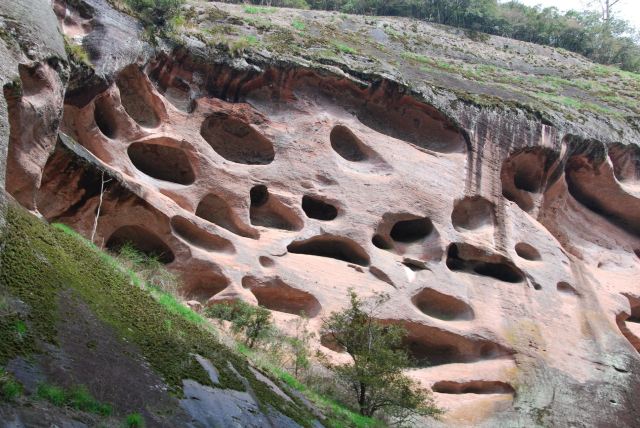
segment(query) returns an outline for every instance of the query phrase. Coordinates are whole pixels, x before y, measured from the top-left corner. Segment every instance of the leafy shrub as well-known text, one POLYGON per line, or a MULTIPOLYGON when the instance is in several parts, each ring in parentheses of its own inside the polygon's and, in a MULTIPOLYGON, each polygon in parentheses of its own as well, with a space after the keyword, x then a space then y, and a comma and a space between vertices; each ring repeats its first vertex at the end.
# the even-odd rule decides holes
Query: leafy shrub
POLYGON ((4 401, 13 401, 22 394, 22 385, 15 380, 4 368, 0 368, 0 398, 4 401))
POLYGON ((249 348, 253 348, 257 343, 265 340, 274 335, 274 327, 270 311, 260 306, 256 307, 245 302, 240 301, 231 303, 225 302, 214 305, 205 310, 205 314, 210 317, 230 321, 232 324, 231 331, 237 334, 242 333, 245 337, 244 342, 249 348))
POLYGON ((404 423, 409 422, 416 416, 436 416, 443 412, 434 403, 428 391, 419 387, 415 382, 403 374, 402 370, 411 364, 407 351, 403 347, 403 340, 406 336, 406 332, 401 326, 384 325, 376 319, 377 310, 388 299, 388 295, 378 295, 374 301, 361 301, 353 290, 349 291, 350 306, 341 312, 335 312, 323 322, 321 333, 328 337, 348 354, 351 359, 350 363, 333 367, 338 377, 352 392, 361 415, 370 417, 379 412, 383 412, 394 420, 404 423))
POLYGON ((140 428, 144 427, 144 419, 142 415, 138 413, 134 413, 127 415, 127 416, 125 420, 125 427, 128 428, 140 428))
POLYGON ((126 0, 129 7, 136 12, 145 25, 146 26, 152 26, 162 28, 172 26, 172 21, 179 17, 180 9, 184 2, 184 0, 126 0))

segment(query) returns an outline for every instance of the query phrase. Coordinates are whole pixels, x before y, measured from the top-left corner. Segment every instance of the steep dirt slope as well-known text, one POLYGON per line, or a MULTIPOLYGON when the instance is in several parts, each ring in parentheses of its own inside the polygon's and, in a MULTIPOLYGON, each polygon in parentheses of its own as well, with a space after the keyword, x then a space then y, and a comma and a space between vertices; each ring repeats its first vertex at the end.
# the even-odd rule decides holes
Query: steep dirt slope
MULTIPOLYGON (((640 269, 639 166, 637 95, 639 77, 603 69, 568 53, 493 37, 485 41, 469 41, 461 32, 402 19, 355 17, 319 12, 265 9, 250 13, 240 6, 189 3, 187 26, 173 36, 180 43, 154 49, 139 40, 141 28, 100 0, 86 0, 83 11, 58 1, 55 9, 65 32, 83 44, 96 70, 89 78, 77 74, 66 94, 58 142, 49 160, 31 154, 26 142, 11 142, 24 157, 9 160, 8 171, 35 171, 34 180, 7 181, 7 189, 22 204, 90 236, 104 177, 109 180, 101 207, 95 243, 112 249, 129 240, 142 250, 162 255, 169 268, 182 274, 185 297, 207 304, 239 298, 271 308, 284 330, 304 311, 316 329, 324 316, 345 306, 348 287, 365 297, 380 291, 391 294, 380 319, 407 327, 409 348, 419 364, 407 372, 433 391, 439 403, 449 410, 440 424, 479 426, 635 426, 640 417, 636 396, 640 387, 640 292, 637 282, 640 269), (110 61, 122 34, 130 35, 126 53, 110 61)), ((42 125, 21 118, 21 107, 30 94, 45 104, 55 102, 45 75, 33 83, 23 78, 24 92, 9 109, 14 137, 42 125)), ((343 357, 321 341, 315 344, 338 361, 343 357)))

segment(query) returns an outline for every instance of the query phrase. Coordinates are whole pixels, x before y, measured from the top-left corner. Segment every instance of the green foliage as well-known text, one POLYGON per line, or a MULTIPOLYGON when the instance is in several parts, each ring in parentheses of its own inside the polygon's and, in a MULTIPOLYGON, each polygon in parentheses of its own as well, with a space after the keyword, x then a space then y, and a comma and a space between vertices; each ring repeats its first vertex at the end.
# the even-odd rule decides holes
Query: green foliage
POLYGON ((0 367, 0 399, 8 402, 15 401, 22 393, 22 385, 15 380, 11 374, 7 372, 4 368, 0 367))
POLYGON ((260 306, 256 307, 247 303, 242 301, 232 303, 224 302, 212 306, 206 309, 205 314, 210 317, 228 321, 230 321, 232 325, 231 329, 234 333, 243 335, 245 345, 252 349, 257 344, 273 336, 274 332, 274 327, 270 311, 260 306))
POLYGON ((437 416, 443 411, 436 407, 429 393, 403 374, 402 369, 410 365, 410 359, 402 344, 406 334, 402 327, 393 325, 384 325, 376 320, 375 315, 378 308, 389 298, 385 295, 379 295, 373 302, 362 302, 354 291, 349 291, 350 307, 341 312, 333 313, 323 323, 321 332, 349 355, 352 362, 334 368, 338 378, 344 382, 353 393, 361 414, 370 417, 381 411, 397 420, 405 422, 410 420, 415 416, 437 416))
POLYGON ((304 31, 306 27, 304 23, 305 22, 299 21, 301 20, 294 19, 291 24, 295 29, 300 31, 304 31))
POLYGON ((353 48, 343 43, 335 43, 335 45, 338 50, 339 51, 343 53, 350 54, 354 54, 358 52, 353 48))
POLYGON ((73 63, 88 66, 92 65, 91 64, 88 53, 81 44, 78 44, 72 40, 65 36, 64 41, 65 50, 69 59, 70 59, 73 63))
POLYGON ((251 6, 249 5, 244 7, 244 12, 250 14, 264 14, 273 13, 277 10, 271 7, 261 7, 251 6))
POLYGON ((142 415, 138 413, 134 413, 127 415, 127 416, 125 420, 125 424, 124 424, 126 428, 142 428, 145 426, 144 421, 144 419, 142 415))
POLYGON ((181 6, 184 4, 184 0, 125 0, 127 5, 139 16, 145 26, 150 26, 161 30, 168 29, 175 23, 180 13, 181 6))
POLYGON ((85 386, 77 386, 67 390, 57 386, 44 383, 37 386, 36 394, 38 398, 48 401, 54 405, 60 407, 67 407, 86 412, 97 414, 103 416, 109 416, 112 412, 112 408, 110 404, 102 403, 96 400, 88 391, 85 386))
POLYGON ((291 349, 293 360, 293 367, 294 375, 298 378, 300 371, 308 369, 310 365, 309 345, 311 339, 316 335, 308 330, 308 319, 304 315, 296 320, 295 331, 295 336, 287 338, 291 349))
POLYGON ((229 43, 229 51, 234 55, 239 55, 245 51, 249 48, 258 44, 259 42, 256 36, 252 35, 247 35, 239 38, 229 43))

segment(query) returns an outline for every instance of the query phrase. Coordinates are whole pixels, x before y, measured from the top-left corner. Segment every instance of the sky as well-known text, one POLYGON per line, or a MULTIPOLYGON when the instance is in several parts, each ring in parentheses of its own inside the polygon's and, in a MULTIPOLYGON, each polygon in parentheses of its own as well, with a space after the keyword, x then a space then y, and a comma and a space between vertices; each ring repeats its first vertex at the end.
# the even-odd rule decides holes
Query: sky
MULTIPOLYGON (((530 6, 534 6, 539 4, 543 6, 543 7, 554 6, 563 11, 571 9, 581 10, 586 9, 589 3, 596 3, 593 7, 597 10, 599 10, 598 0, 593 1, 581 0, 519 0, 519 2, 530 6)), ((622 0, 617 4, 615 5, 614 10, 617 10, 616 17, 624 19, 631 22, 637 29, 640 29, 640 0, 622 0)))

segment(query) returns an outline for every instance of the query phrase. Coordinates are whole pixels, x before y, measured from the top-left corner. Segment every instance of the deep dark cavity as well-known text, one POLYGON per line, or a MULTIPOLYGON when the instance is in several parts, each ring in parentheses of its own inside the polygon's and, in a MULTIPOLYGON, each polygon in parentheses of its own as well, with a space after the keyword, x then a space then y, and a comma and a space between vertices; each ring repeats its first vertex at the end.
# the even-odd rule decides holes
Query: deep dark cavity
POLYGON ((144 142, 137 142, 130 145, 127 152, 131 161, 136 168, 147 175, 156 179, 184 185, 192 184, 195 180, 195 174, 192 168, 187 154, 181 149, 161 144, 165 141, 161 139, 144 142))
POLYGON ((442 293, 430 288, 425 288, 414 296, 412 299, 413 304, 422 312, 428 316, 447 321, 460 320, 470 320, 474 318, 474 313, 472 308, 465 302, 452 296, 442 293))
POLYGON ((433 225, 428 218, 416 218, 416 219, 397 221, 391 229, 390 236, 394 241, 404 243, 412 243, 425 238, 433 231, 433 225))
POLYGON ((250 231, 242 227, 236 217, 228 203, 220 196, 213 194, 208 194, 199 203, 195 212, 196 216, 200 217, 229 231, 240 236, 247 237, 256 237, 250 231))
POLYGON ((173 261, 175 257, 173 252, 163 240, 152 232, 140 226, 134 225, 122 226, 112 233, 106 243, 106 247, 112 251, 117 252, 126 244, 130 245, 142 253, 150 257, 156 258, 162 263, 167 264, 173 261))
POLYGON ((347 160, 353 162, 358 162, 367 160, 368 156, 366 146, 355 135, 350 129, 343 125, 337 125, 332 130, 330 134, 330 140, 332 148, 342 157, 347 160))
POLYGON ((204 120, 200 132, 202 136, 217 153, 224 158, 232 162, 251 165, 266 165, 272 163, 275 157, 275 152, 272 142, 250 126, 250 125, 238 119, 225 114, 215 114, 204 120))
POLYGON ((331 235, 322 235, 299 241, 295 241, 288 245, 287 250, 292 253, 310 255, 331 258, 363 266, 368 266, 370 262, 369 256, 363 248, 353 240, 343 237, 331 235))
POLYGON ((379 234, 375 234, 372 238, 372 244, 378 248, 386 250, 390 250, 393 248, 393 244, 388 240, 386 238, 379 234))
POLYGON ((531 194, 543 192, 548 184, 554 181, 562 171, 558 168, 553 169, 557 162, 559 155, 558 153, 546 148, 537 147, 524 149, 515 152, 503 162, 501 173, 502 189, 503 196, 512 201, 517 203, 524 211, 530 211, 533 207, 533 200, 531 194))
POLYGON ((151 86, 143 72, 137 66, 133 65, 126 68, 117 78, 116 83, 119 90, 122 104, 128 115, 143 127, 154 128, 160 124, 160 120, 156 112, 153 107, 159 101, 155 99, 151 92, 151 86))
POLYGON ((302 200, 302 208, 306 215, 310 218, 326 221, 330 221, 336 218, 338 214, 338 211, 336 207, 316 197, 305 195, 302 200))
POLYGON ((94 117, 96 124, 104 136, 112 139, 117 137, 117 121, 114 110, 105 97, 100 97, 95 100, 94 107, 94 117))
POLYGON ((210 299, 225 289, 229 284, 229 280, 223 276, 212 272, 203 272, 198 275, 198 279, 192 283, 189 287, 183 290, 183 293, 186 298, 190 300, 196 300, 204 304, 210 299))
POLYGON ((270 195, 267 187, 263 185, 256 185, 250 191, 250 198, 251 202, 250 211, 250 219, 252 225, 291 231, 300 230, 303 225, 302 221, 291 208, 284 204, 277 198, 270 195))
POLYGON ((557 290, 560 292, 568 294, 577 295, 578 295, 578 293, 574 287, 570 284, 566 282, 562 281, 557 283, 557 290))
POLYGON ((514 265, 511 261, 500 255, 488 255, 483 251, 466 244, 453 243, 449 246, 446 263, 448 268, 453 271, 460 271, 494 278, 505 282, 516 283, 523 282, 525 277, 522 271, 514 265), (467 255, 461 256, 461 248, 466 250, 467 255))

